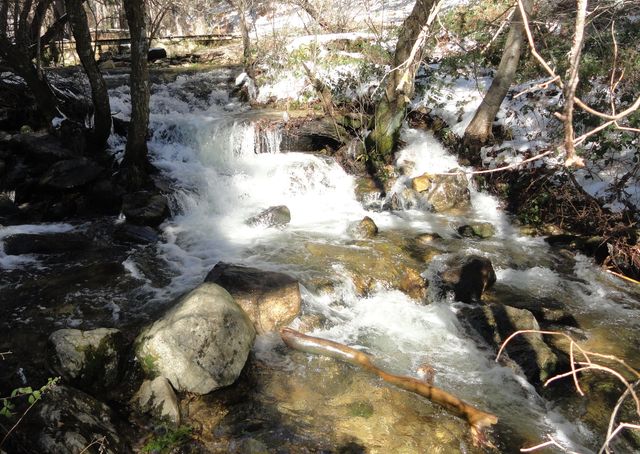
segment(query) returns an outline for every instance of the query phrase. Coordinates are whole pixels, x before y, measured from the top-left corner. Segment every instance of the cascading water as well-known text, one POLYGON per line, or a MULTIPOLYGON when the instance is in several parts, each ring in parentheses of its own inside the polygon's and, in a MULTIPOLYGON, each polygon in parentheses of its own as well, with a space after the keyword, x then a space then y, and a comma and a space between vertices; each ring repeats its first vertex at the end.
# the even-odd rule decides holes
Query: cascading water
MULTIPOLYGON (((303 314, 319 316, 324 322, 311 334, 358 346, 373 355, 387 370, 413 376, 417 366, 426 361, 436 369, 436 384, 499 416, 507 450, 516 450, 522 441, 542 440, 546 434, 577 449, 590 444, 591 434, 576 421, 569 422, 534 390, 525 380, 507 368, 498 365, 484 347, 468 337, 455 315, 462 304, 441 298, 426 306, 398 291, 380 286, 366 297, 359 296, 338 262, 329 268, 316 265, 305 256, 305 243, 310 242, 365 248, 362 244, 354 245, 348 226, 366 215, 374 219, 382 232, 396 231, 410 234, 433 232, 458 243, 460 251, 490 256, 497 270, 499 289, 514 291, 510 294, 571 301, 571 308, 586 315, 600 310, 585 303, 607 285, 591 278, 598 272, 581 258, 571 279, 559 274, 557 263, 542 240, 518 236, 494 199, 471 188, 473 208, 466 215, 448 216, 411 210, 397 212, 365 210, 354 195, 355 181, 331 159, 311 154, 278 152, 279 137, 276 129, 260 136, 256 124, 258 117, 228 98, 223 84, 230 74, 218 72, 179 78, 175 83, 154 87, 151 107, 153 136, 149 144, 154 163, 177 184, 174 199, 174 217, 163 226, 165 241, 159 249, 176 274, 168 290, 157 294, 163 300, 199 285, 206 273, 220 260, 288 272, 303 283, 303 314), (284 204, 291 210, 291 223, 284 229, 250 226, 244 221, 265 208, 284 204), (453 226, 469 220, 491 221, 498 234, 488 241, 458 240, 453 226), (318 290, 309 279, 321 272, 334 284, 330 289, 318 290)), ((457 162, 427 133, 408 129, 403 139, 407 144, 397 161, 415 163, 410 176, 459 168, 457 162)), ((278 363, 277 337, 267 335, 256 342, 256 356, 266 362, 278 363)), ((434 275, 443 260, 439 257, 423 270, 427 278, 434 275)), ((126 92, 113 92, 114 97, 126 113, 126 92)), ((623 290, 617 291, 616 300, 634 300, 623 290)), ((624 309, 638 314, 638 305, 624 309)))

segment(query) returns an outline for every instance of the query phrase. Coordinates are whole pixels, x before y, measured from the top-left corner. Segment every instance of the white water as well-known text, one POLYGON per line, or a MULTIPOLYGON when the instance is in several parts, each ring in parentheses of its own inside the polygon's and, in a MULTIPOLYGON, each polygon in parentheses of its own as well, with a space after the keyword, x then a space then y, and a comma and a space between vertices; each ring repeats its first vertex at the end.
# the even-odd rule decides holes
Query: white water
MULTIPOLYGON (((585 284, 562 284, 560 275, 549 268, 548 248, 541 240, 518 237, 496 200, 471 188, 474 209, 466 216, 455 217, 412 211, 395 213, 366 211, 354 198, 354 180, 331 160, 309 154, 278 152, 278 133, 259 139, 254 122, 216 86, 225 76, 216 73, 181 79, 163 88, 158 86, 152 100, 151 124, 154 131, 150 146, 154 162, 180 186, 173 202, 175 216, 163 226, 165 240, 160 251, 177 273, 170 287, 158 293, 160 299, 177 295, 198 285, 209 270, 220 260, 282 270, 304 278, 304 264, 287 265, 277 258, 308 240, 341 243, 349 241, 348 226, 368 214, 382 230, 400 229, 421 232, 437 232, 446 238, 455 238, 455 227, 466 220, 487 220, 497 227, 497 236, 488 241, 467 243, 461 250, 491 256, 500 281, 506 285, 543 297, 554 293, 551 288, 574 289, 585 284), (245 219, 273 205, 288 205, 292 222, 284 229, 246 226, 245 219), (210 84, 214 87, 206 99, 194 98, 187 90, 199 84, 210 84)), ((397 291, 381 289, 366 298, 356 296, 352 284, 337 265, 330 279, 341 283, 333 293, 314 294, 303 287, 304 312, 322 314, 331 326, 314 334, 358 346, 375 356, 387 369, 411 376, 419 364, 427 362, 437 370, 435 383, 496 414, 514 431, 541 439, 547 434, 585 453, 590 437, 586 430, 565 420, 522 378, 495 363, 491 355, 466 335, 456 316, 456 305, 446 300, 424 306, 397 291)), ((458 165, 430 134, 407 129, 403 139, 408 143, 397 159, 416 163, 412 175, 456 169, 458 165)), ((126 92, 113 92, 119 103, 126 107, 126 92)), ((431 276, 444 258, 440 257, 424 273, 431 276)), ((272 349, 272 342, 258 341, 259 348, 272 349)), ((592 273, 586 264, 578 272, 592 273)))

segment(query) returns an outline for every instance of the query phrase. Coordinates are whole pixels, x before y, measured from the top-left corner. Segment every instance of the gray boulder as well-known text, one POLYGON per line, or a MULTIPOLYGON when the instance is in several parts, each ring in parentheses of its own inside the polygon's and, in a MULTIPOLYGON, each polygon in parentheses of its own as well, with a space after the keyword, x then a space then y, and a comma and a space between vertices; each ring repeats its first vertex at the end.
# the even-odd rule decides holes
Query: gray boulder
POLYGON ((117 384, 124 351, 126 343, 120 331, 116 329, 99 328, 94 330, 84 331, 73 329, 64 329, 53 332, 48 340, 49 358, 51 368, 68 382, 84 390, 95 392, 110 388, 117 384))
POLYGON ((36 437, 33 441, 36 445, 34 450, 28 452, 37 452, 63 454, 75 454, 81 452, 92 443, 102 439, 102 444, 96 444, 94 452, 98 452, 98 448, 103 447, 99 452, 110 454, 117 454, 131 451, 124 440, 119 434, 114 413, 107 405, 76 389, 66 386, 58 385, 45 393, 42 399, 35 407, 34 423, 39 428, 36 437))
POLYGON ((178 400, 172 387, 168 380, 163 377, 157 377, 152 380, 145 380, 131 401, 141 412, 150 414, 157 419, 164 420, 176 426, 180 425, 181 418, 178 400))
POLYGON ((291 219, 291 215, 288 207, 282 205, 278 206, 274 206, 267 209, 252 217, 248 218, 245 222, 249 225, 253 226, 276 227, 283 227, 289 223, 291 219))
MULTIPOLYGON (((525 309, 520 309, 497 303, 487 305, 462 308, 461 316, 486 342, 497 350, 510 335, 519 330, 540 330, 540 326, 532 313, 525 309)), ((541 334, 528 333, 516 337, 510 341, 505 350, 508 357, 519 366, 524 374, 531 383, 536 384, 542 383, 558 372, 561 362, 557 356, 545 342, 541 334)))
POLYGON ((154 244, 158 242, 160 238, 159 234, 153 227, 137 225, 128 223, 122 223, 114 230, 114 237, 117 241, 125 243, 144 244, 154 244))
POLYGON ((496 275, 491 262, 488 258, 474 255, 468 256, 455 256, 448 260, 443 271, 438 274, 444 291, 453 291, 456 300, 468 303, 476 302, 480 301, 482 293, 496 283, 496 275))
POLYGON ((299 314, 302 301, 298 281, 286 274, 277 272, 266 271, 254 268, 228 264, 220 262, 208 274, 204 282, 216 283, 228 291, 247 314, 251 320, 258 334, 274 331, 288 324, 299 314))
POLYGON ((250 319, 229 293, 217 284, 211 283, 204 283, 186 295, 160 319, 143 330, 136 340, 136 356, 148 376, 162 376, 167 378, 176 390, 204 394, 233 383, 238 377, 246 361, 255 337, 255 330, 250 319))

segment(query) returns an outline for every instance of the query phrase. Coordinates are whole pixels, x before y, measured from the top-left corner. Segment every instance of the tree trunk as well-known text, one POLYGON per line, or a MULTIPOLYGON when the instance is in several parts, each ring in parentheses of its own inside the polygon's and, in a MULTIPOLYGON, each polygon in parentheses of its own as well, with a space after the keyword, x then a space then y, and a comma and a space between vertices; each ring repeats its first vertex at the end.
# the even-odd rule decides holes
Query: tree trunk
POLYGON ((398 143, 399 136, 407 105, 413 95, 415 74, 422 60, 426 41, 430 26, 439 11, 441 0, 417 0, 411 13, 404 22, 401 28, 392 64, 394 68, 389 75, 385 89, 384 95, 378 104, 370 127, 371 131, 365 140, 365 145, 367 152, 367 162, 370 173, 383 178, 384 166, 391 162, 398 143))
POLYGON ((76 43, 76 51, 90 82, 94 112, 94 125, 90 137, 92 145, 102 148, 105 146, 111 131, 111 111, 107 88, 97 63, 94 58, 93 50, 91 44, 91 36, 87 21, 87 17, 83 7, 83 0, 65 0, 68 15, 72 30, 76 43))
POLYGON ((147 179, 148 157, 147 142, 146 142, 149 118, 149 98, 150 100, 148 69, 148 42, 146 30, 146 0, 124 0, 125 10, 131 38, 131 63, 130 86, 132 110, 123 165, 126 170, 126 180, 130 188, 134 189, 143 186, 147 179))
MULTIPOLYGON (((465 130, 464 139, 465 146, 470 150, 472 161, 479 161, 479 149, 493 139, 492 126, 495 117, 514 79, 525 40, 525 33, 523 20, 519 8, 516 7, 503 53, 498 69, 489 89, 484 97, 471 122, 465 130)), ((531 12, 532 6, 531 0, 524 0, 523 5, 528 16, 531 12)))
POLYGON ((60 114, 58 110, 58 101, 47 81, 43 74, 39 72, 32 62, 29 53, 29 43, 28 39, 23 39, 29 34, 24 32, 16 33, 15 44, 8 38, 4 32, 0 36, 0 55, 17 74, 24 79, 35 99, 39 111, 50 126, 52 119, 60 114))

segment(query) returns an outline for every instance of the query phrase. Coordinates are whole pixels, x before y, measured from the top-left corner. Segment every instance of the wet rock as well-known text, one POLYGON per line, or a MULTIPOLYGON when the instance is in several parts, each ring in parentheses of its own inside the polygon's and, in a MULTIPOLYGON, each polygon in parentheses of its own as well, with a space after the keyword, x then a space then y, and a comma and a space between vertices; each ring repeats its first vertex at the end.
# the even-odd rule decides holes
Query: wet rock
POLYGON ((127 137, 130 121, 122 119, 116 116, 112 116, 112 121, 114 133, 119 135, 123 137, 127 137))
MULTIPOLYGON (((76 389, 62 385, 58 385, 45 393, 43 398, 34 408, 34 423, 39 429, 37 435, 33 440, 36 446, 34 452, 65 454, 73 454, 81 452, 93 442, 105 438, 100 453, 117 454, 131 451, 123 438, 119 435, 120 431, 116 425, 117 421, 115 414, 107 405, 76 389)), ((97 452, 100 445, 94 445, 97 452)))
POLYGON ((109 59, 99 63, 99 66, 100 70, 112 70, 116 68, 115 62, 111 59, 109 59))
POLYGON ((61 253, 71 251, 85 250, 91 248, 91 241, 86 237, 73 233, 52 233, 50 234, 17 234, 7 237, 4 241, 4 247, 6 255, 39 254, 50 254, 61 253))
POLYGON ((48 341, 50 362, 51 368, 66 381, 84 390, 96 392, 110 388, 117 384, 123 352, 127 346, 120 331, 116 329, 99 328, 91 331, 82 331, 75 329, 62 329, 51 334, 48 341))
POLYGON ((250 218, 245 221, 248 225, 254 226, 275 227, 283 227, 289 223, 291 219, 291 215, 288 207, 281 205, 271 207, 250 218))
POLYGON ((77 158, 75 159, 64 160, 53 164, 40 180, 40 185, 54 189, 65 190, 77 188, 85 185, 97 179, 104 169, 93 161, 86 158, 77 158))
POLYGON ((458 173, 455 175, 433 175, 426 173, 421 176, 417 177, 412 180, 412 189, 419 194, 419 198, 422 204, 426 206, 429 210, 436 212, 445 212, 455 209, 464 209, 469 207, 470 203, 470 196, 467 177, 462 173, 458 173))
POLYGON ((430 245, 436 241, 443 238, 437 233, 423 233, 418 235, 415 239, 416 243, 420 244, 425 246, 430 245))
POLYGON ((300 313, 301 297, 298 281, 284 273, 274 272, 219 262, 207 275, 205 282, 212 282, 219 285, 229 292, 236 302, 244 310, 251 320, 258 334, 274 331, 291 322, 300 313))
MULTIPOLYGON (((540 330, 539 324, 533 314, 529 310, 516 308, 497 303, 487 305, 462 308, 461 315, 465 321, 480 334, 483 339, 497 350, 510 335, 519 330, 540 330)), ((545 342, 541 334, 525 334, 516 337, 510 341, 505 350, 508 357, 520 367, 529 381, 534 384, 540 384, 558 372, 561 363, 556 355, 545 342)))
POLYGON ((150 414, 155 418, 166 421, 176 426, 180 425, 181 418, 178 400, 172 387, 168 380, 163 377, 157 377, 152 380, 145 380, 131 401, 141 412, 150 414))
POLYGON ((160 238, 159 234, 153 227, 130 224, 125 222, 119 225, 116 228, 114 232, 114 237, 117 241, 125 243, 144 244, 154 244, 158 242, 160 238))
POLYGON ((374 221, 369 217, 365 216, 362 220, 356 223, 349 229, 351 234, 357 238, 362 239, 370 239, 375 237, 378 233, 378 228, 374 221))
POLYGON ((238 377, 245 363, 255 337, 255 331, 251 322, 245 313, 226 290, 216 284, 204 283, 186 295, 160 319, 143 330, 136 340, 136 356, 148 376, 162 376, 168 379, 176 390, 204 394, 233 383, 238 377))
POLYGON ((146 225, 156 227, 162 223, 170 214, 167 200, 163 195, 154 193, 147 191, 141 191, 129 194, 123 197, 122 211, 129 223, 140 225, 146 225))
POLYGON ((375 181, 370 177, 366 176, 364 177, 360 177, 356 179, 356 186, 355 191, 356 199, 367 208, 379 207, 383 196, 381 189, 377 186, 375 181))
POLYGON ((108 179, 104 179, 98 181, 93 184, 88 195, 91 202, 91 209, 96 212, 112 215, 116 215, 119 214, 122 204, 122 199, 125 194, 125 190, 114 182, 108 179))
POLYGON ((487 222, 479 222, 460 226, 457 230, 460 235, 464 237, 476 237, 484 239, 490 238, 495 235, 495 228, 491 223, 487 222))
POLYGON ((481 300, 482 293, 493 285, 496 281, 496 276, 491 262, 488 258, 472 255, 470 256, 455 256, 446 263, 445 268, 439 275, 444 290, 449 290, 454 292, 454 296, 456 300, 468 303, 477 302, 481 300))

